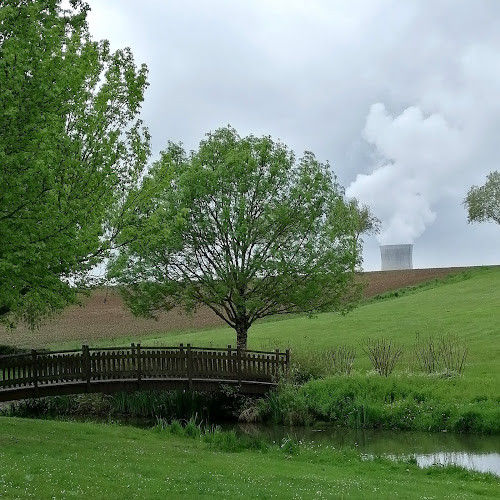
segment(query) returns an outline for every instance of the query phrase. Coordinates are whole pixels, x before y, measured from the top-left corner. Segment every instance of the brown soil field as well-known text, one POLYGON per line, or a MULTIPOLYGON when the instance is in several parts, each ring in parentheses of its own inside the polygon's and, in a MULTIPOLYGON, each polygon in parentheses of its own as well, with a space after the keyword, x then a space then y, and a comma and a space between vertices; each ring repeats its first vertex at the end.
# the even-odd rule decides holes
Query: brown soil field
MULTIPOLYGON (((21 347, 42 348, 52 343, 66 341, 78 341, 82 343, 90 343, 95 340, 137 336, 183 330, 189 330, 224 325, 223 321, 207 308, 200 308, 192 317, 175 310, 161 314, 158 320, 137 318, 124 308, 120 295, 115 291, 97 290, 84 300, 82 306, 71 306, 58 316, 44 322, 41 327, 33 331, 23 325, 19 325, 13 331, 0 326, 0 344, 13 345, 21 347)), ((362 273, 359 278, 366 282, 365 297, 371 297, 384 292, 418 284, 460 272, 466 268, 433 268, 396 271, 382 271, 362 273)))

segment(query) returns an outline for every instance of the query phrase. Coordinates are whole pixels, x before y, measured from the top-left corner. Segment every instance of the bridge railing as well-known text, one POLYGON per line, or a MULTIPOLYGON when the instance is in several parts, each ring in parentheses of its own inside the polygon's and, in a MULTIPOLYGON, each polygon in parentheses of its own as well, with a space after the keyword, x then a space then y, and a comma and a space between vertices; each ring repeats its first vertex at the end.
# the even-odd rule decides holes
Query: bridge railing
POLYGON ((126 347, 92 348, 84 345, 81 350, 71 350, 39 352, 34 349, 31 353, 0 356, 0 390, 7 389, 39 386, 75 382, 85 382, 89 385, 96 381, 120 379, 121 380, 136 380, 140 386, 141 380, 162 379, 188 379, 190 388, 192 379, 202 379, 265 382, 275 382, 280 375, 289 371, 290 353, 277 350, 273 352, 241 350, 230 346, 226 348, 194 348, 189 344, 176 347, 142 347, 139 343, 126 347))

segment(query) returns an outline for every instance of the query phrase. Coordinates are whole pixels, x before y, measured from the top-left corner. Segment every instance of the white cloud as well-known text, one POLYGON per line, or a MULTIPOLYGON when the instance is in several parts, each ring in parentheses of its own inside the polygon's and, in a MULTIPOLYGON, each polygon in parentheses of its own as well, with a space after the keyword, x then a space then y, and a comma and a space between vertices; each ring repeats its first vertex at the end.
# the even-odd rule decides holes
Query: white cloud
POLYGON ((388 114, 383 104, 378 103, 371 107, 364 130, 364 136, 368 142, 374 146, 383 161, 369 174, 358 174, 355 180, 346 191, 347 196, 357 198, 369 205, 382 222, 382 229, 378 239, 381 244, 413 243, 436 218, 436 214, 432 209, 432 205, 447 195, 453 187, 460 183, 463 178, 459 175, 466 169, 469 153, 463 132, 453 127, 439 114, 425 116, 419 107, 411 106, 395 117, 388 114))

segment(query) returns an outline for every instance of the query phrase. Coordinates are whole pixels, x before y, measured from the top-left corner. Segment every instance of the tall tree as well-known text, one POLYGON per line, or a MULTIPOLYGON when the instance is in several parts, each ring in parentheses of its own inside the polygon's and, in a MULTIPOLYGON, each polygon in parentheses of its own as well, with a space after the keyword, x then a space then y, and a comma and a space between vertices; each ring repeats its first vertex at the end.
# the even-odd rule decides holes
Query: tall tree
POLYGON ((96 42, 91 40, 86 22, 88 6, 80 0, 72 0, 65 10, 59 0, 0 0, 0 321, 14 323, 21 319, 34 323, 40 318, 75 301, 79 283, 84 281, 89 270, 104 258, 113 237, 106 220, 125 206, 119 203, 144 170, 149 154, 149 138, 138 117, 147 81, 147 67, 136 68, 130 49, 112 52, 107 41, 96 42))
POLYGON ((495 171, 488 174, 486 183, 482 186, 475 186, 471 187, 464 201, 468 211, 468 218, 469 222, 484 222, 488 221, 500 224, 500 172, 495 171))
POLYGON ((294 312, 312 313, 334 309, 346 311, 353 307, 359 294, 354 271, 361 259, 359 234, 367 214, 360 213, 357 203, 347 203, 340 187, 327 164, 322 164, 308 151, 299 161, 286 146, 267 137, 240 137, 233 128, 223 128, 207 135, 196 152, 186 153, 181 146, 171 143, 151 169, 139 190, 130 194, 136 198, 140 195, 146 201, 137 207, 121 234, 122 250, 110 267, 110 274, 122 287, 125 301, 136 315, 153 316, 159 311, 180 306, 189 311, 202 304, 210 308, 230 326, 236 330, 238 347, 246 348, 248 328, 258 319, 270 315, 294 312))

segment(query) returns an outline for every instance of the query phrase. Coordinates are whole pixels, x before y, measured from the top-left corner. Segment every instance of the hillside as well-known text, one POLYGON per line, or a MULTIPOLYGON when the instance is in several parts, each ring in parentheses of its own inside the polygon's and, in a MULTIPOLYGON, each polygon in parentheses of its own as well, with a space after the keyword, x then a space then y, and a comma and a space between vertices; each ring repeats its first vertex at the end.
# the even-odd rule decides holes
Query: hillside
MULTIPOLYGON (((361 306, 344 316, 334 313, 324 313, 312 318, 304 317, 283 318, 279 321, 267 321, 254 325, 249 332, 249 349, 269 349, 290 347, 293 353, 322 352, 340 345, 354 346, 358 354, 355 364, 357 370, 371 369, 368 357, 363 353, 362 342, 368 338, 386 338, 404 346, 404 354, 397 371, 411 370, 413 345, 417 334, 423 336, 456 335, 461 346, 464 341, 469 345, 465 384, 476 384, 481 381, 479 389, 484 390, 488 387, 498 395, 498 379, 500 375, 500 337, 498 331, 500 316, 500 268, 496 267, 488 270, 471 272, 469 278, 461 278, 444 285, 425 288, 414 293, 401 294, 388 300, 374 301, 361 306)), ((199 346, 222 347, 235 342, 235 332, 228 328, 213 328, 189 332, 175 332, 157 335, 144 335, 141 340, 144 345, 177 345, 181 342, 199 346)), ((117 340, 122 345, 138 339, 130 338, 117 340)))
MULTIPOLYGON (((32 331, 22 325, 11 331, 0 326, 0 344, 5 344, 36 348, 59 342, 74 341, 81 343, 91 343, 98 340, 112 339, 126 336, 133 337, 149 336, 162 333, 214 327, 224 325, 223 321, 207 308, 201 308, 192 317, 175 310, 161 315, 157 321, 137 318, 124 308, 120 295, 114 290, 97 290, 88 298, 84 298, 84 306, 73 306, 51 320, 44 323, 39 329, 32 331)), ((419 269, 400 271, 383 271, 362 273, 359 278, 366 282, 365 297, 371 297, 392 290, 414 285, 461 272, 465 268, 435 268, 433 269, 419 269)))

